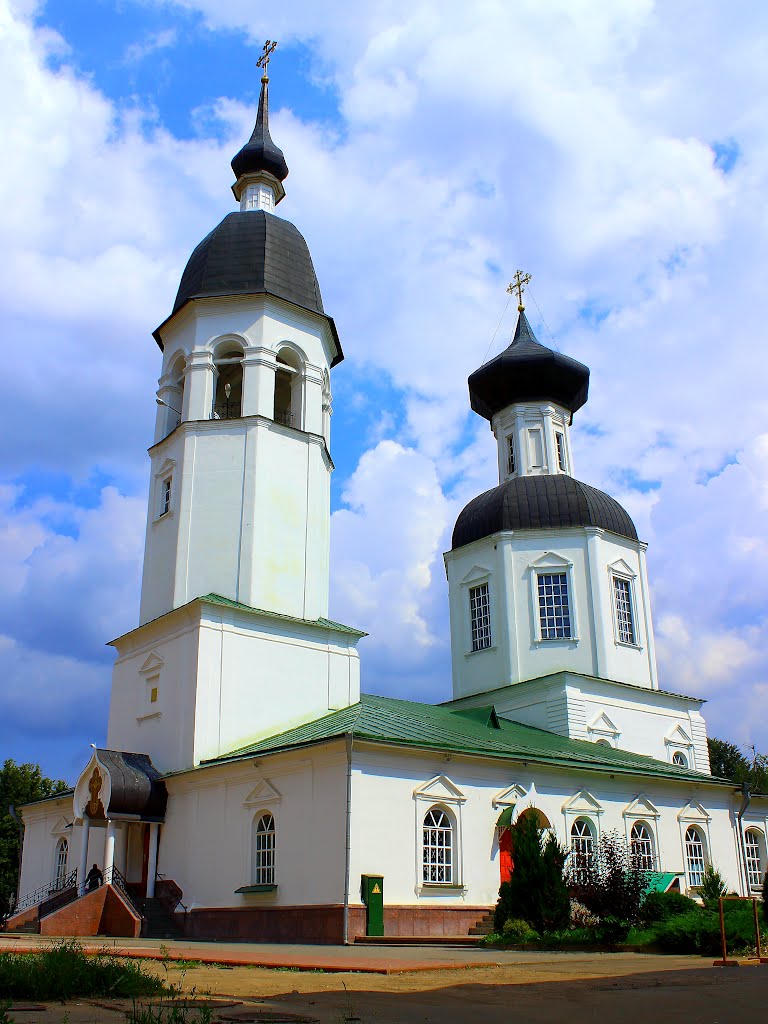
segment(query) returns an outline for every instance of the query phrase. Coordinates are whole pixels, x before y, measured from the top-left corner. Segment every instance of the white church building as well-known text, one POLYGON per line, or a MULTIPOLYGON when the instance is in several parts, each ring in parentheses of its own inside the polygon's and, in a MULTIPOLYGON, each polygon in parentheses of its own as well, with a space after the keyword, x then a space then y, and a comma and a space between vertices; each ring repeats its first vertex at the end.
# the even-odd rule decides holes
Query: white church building
POLYGON ((275 213, 289 169, 269 134, 267 77, 263 78, 254 134, 232 161, 238 206, 193 250, 170 315, 153 333, 162 355, 149 493, 140 617, 137 627, 117 640, 106 743, 90 753, 74 791, 19 808, 25 829, 17 911, 8 926, 49 934, 183 934, 195 938, 341 943, 381 929, 375 897, 382 901, 385 935, 465 935, 496 903, 499 885, 510 869, 509 824, 533 806, 575 858, 587 856, 601 834, 615 829, 666 885, 695 895, 707 863, 720 869, 732 889, 746 896, 759 887, 767 867, 768 801, 711 776, 701 699, 661 688, 656 665, 645 547, 628 513, 610 496, 575 479, 570 426, 588 395, 589 369, 536 341, 521 305, 512 344, 468 378, 471 407, 489 422, 498 446, 498 484, 471 501, 459 515, 446 559, 452 655, 452 699, 436 706, 360 693, 359 641, 366 633, 329 619, 331 436, 331 374, 344 358, 334 321, 325 311, 308 247, 298 229, 275 213), (90 889, 86 876, 95 863, 105 883, 90 889))

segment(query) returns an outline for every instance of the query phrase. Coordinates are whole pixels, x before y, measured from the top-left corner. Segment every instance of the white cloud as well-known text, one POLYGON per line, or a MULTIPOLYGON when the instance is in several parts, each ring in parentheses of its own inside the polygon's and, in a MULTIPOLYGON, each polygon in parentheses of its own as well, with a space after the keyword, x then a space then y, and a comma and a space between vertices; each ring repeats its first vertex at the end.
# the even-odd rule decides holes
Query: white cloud
MULTIPOLYGON (((482 361, 503 306, 507 279, 518 265, 534 272, 533 294, 561 348, 593 367, 591 403, 576 416, 574 442, 578 476, 613 493, 629 506, 650 546, 662 676, 671 689, 705 687, 718 731, 766 729, 756 709, 768 686, 765 513, 768 491, 761 340, 768 309, 764 200, 768 167, 767 12, 755 3, 738 19, 722 5, 705 5, 695 13, 645 0, 543 0, 475 6, 468 25, 465 4, 417 2, 285 6, 262 17, 245 1, 187 0, 212 26, 309 43, 317 59, 316 73, 338 89, 343 125, 308 124, 280 106, 279 76, 274 73, 272 129, 292 168, 280 214, 296 222, 310 243, 328 311, 335 316, 349 362, 337 369, 337 411, 344 375, 385 379, 399 389, 398 407, 378 416, 374 403, 359 402, 365 420, 358 469, 344 485, 346 508, 334 515, 334 614, 371 631, 362 667, 368 688, 447 697, 446 596, 440 554, 460 505, 494 483, 494 446, 486 424, 467 416, 466 376, 482 361), (740 156, 727 176, 716 165, 713 144, 733 139, 740 156)), ((138 601, 137 564, 158 354, 149 333, 169 310, 186 255, 230 207, 228 160, 250 129, 253 112, 226 95, 207 109, 229 136, 224 143, 203 137, 182 143, 165 130, 153 110, 119 109, 68 63, 67 42, 0 5, 0 90, 15 99, 1 113, 5 158, 0 168, 0 238, 7 256, 0 267, 0 301, 8 388, 0 447, 8 489, 4 603, 15 608, 13 644, 37 644, 23 620, 55 625, 48 633, 73 643, 49 656, 83 658, 87 644, 104 641, 138 601), (89 510, 73 498, 62 511, 16 505, 29 469, 87 480, 100 473, 120 483, 89 510), (106 557, 115 536, 128 537, 124 550, 106 557), (65 66, 54 73, 46 65, 54 51, 65 66)), ((507 344, 507 321, 490 354, 507 344)))

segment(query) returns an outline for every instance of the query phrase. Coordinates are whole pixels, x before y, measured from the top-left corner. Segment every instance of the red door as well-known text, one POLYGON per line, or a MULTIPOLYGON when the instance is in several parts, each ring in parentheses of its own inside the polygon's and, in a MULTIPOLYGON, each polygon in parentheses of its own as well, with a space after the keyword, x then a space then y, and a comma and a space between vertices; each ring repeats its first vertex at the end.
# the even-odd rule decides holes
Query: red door
POLYGON ((513 870, 512 841, 512 834, 510 828, 504 828, 500 835, 499 844, 500 879, 502 883, 509 881, 513 870))
POLYGON ((145 898, 147 889, 149 854, 149 827, 145 824, 143 827, 143 841, 142 860, 141 885, 141 895, 145 898))

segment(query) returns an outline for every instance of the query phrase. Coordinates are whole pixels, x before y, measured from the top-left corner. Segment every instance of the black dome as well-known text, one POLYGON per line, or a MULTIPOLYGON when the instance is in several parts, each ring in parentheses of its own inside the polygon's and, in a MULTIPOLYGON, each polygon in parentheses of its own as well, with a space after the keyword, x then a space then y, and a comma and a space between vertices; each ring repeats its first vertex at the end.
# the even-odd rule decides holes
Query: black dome
POLYGON ((543 346, 536 340, 524 312, 520 311, 513 341, 506 350, 471 374, 468 380, 471 408, 489 421, 495 413, 516 402, 550 400, 575 413, 587 400, 590 370, 586 366, 576 360, 543 346))
POLYGON ((617 501, 601 491, 564 474, 515 477, 473 499, 460 513, 453 531, 452 550, 504 530, 552 529, 582 526, 594 526, 633 540, 637 540, 637 532, 629 515, 617 501))
POLYGON ((256 123, 251 138, 236 155, 231 162, 232 169, 238 179, 245 174, 266 171, 282 182, 288 176, 288 169, 283 152, 274 143, 269 132, 268 111, 268 84, 265 77, 262 81, 256 123))
POLYGON ((261 210, 230 213, 194 250, 183 273, 173 309, 174 313, 190 299, 209 296, 267 293, 285 299, 303 308, 323 314, 321 294, 306 241, 293 224, 261 210))

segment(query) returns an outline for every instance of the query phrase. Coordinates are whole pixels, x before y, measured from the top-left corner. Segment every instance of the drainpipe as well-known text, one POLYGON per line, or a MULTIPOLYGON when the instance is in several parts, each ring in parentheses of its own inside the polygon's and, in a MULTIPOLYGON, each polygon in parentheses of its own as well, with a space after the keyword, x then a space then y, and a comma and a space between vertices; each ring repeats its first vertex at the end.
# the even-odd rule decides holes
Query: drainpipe
POLYGON ((9 805, 9 815, 17 825, 19 830, 19 843, 18 866, 18 873, 16 891, 16 902, 17 904, 20 896, 21 873, 23 853, 24 834, 25 832, 23 820, 18 815, 13 805, 9 805))
POLYGON ((345 850, 345 872, 343 918, 343 944, 347 945, 349 941, 349 903, 351 860, 351 801, 352 779, 352 758, 353 732, 348 732, 345 737, 346 743, 347 768, 346 783, 346 827, 345 850))
POLYGON ((745 895, 749 897, 750 889, 744 832, 743 827, 743 817, 751 802, 751 796, 748 782, 742 783, 741 791, 743 799, 742 804, 737 816, 739 831, 739 844, 744 872, 744 877, 746 884, 745 895))

